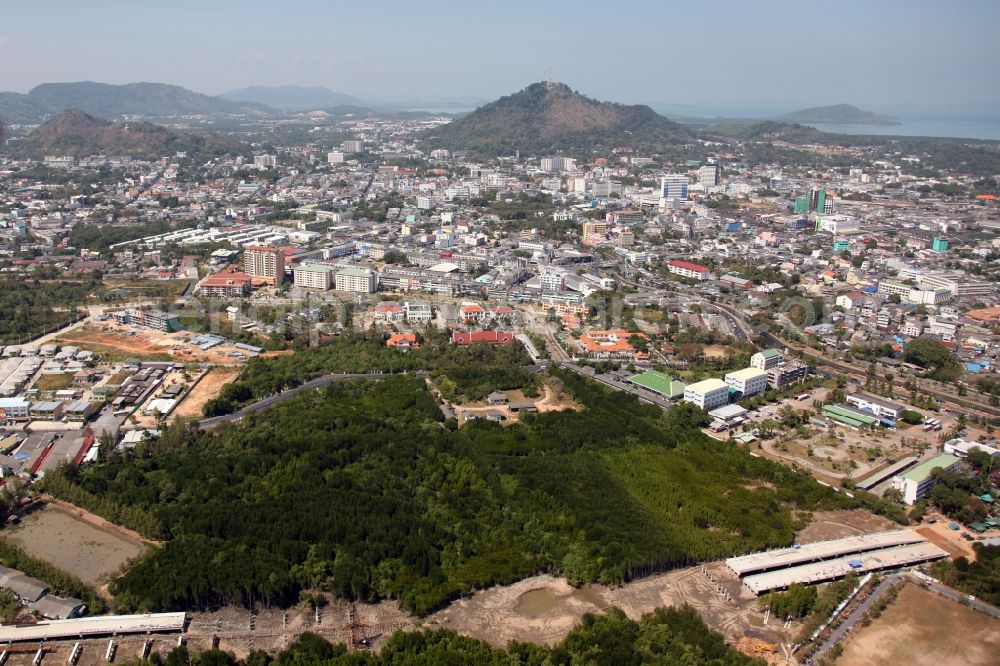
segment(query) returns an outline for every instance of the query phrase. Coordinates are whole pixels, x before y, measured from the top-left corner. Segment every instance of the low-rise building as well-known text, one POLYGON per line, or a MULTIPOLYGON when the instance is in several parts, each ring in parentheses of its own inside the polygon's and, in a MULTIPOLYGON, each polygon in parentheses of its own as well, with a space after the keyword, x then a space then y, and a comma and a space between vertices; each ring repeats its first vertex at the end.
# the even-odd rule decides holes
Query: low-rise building
POLYGON ((681 260, 675 260, 668 263, 668 269, 670 273, 678 275, 682 277, 703 281, 708 279, 710 275, 710 270, 705 266, 681 260))
POLYGON ((902 411, 906 409, 905 405, 893 402, 889 400, 868 394, 859 392, 846 396, 846 402, 851 405, 863 411, 868 412, 878 417, 890 419, 894 421, 897 420, 902 411))

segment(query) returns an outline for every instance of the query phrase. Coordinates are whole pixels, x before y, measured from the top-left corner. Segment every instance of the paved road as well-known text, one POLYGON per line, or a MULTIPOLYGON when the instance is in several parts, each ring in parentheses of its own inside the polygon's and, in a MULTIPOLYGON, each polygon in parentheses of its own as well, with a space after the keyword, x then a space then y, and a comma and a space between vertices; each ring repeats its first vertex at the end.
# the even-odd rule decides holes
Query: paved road
POLYGON ((871 594, 837 625, 828 637, 806 661, 806 665, 816 663, 826 652, 846 637, 849 633, 872 607, 874 603, 894 586, 902 582, 903 578, 899 573, 883 578, 874 589, 871 594))
MULTIPOLYGON (((198 423, 200 429, 210 429, 222 423, 237 421, 249 414, 263 410, 279 402, 295 396, 304 391, 322 388, 336 381, 343 381, 355 379, 372 379, 377 380, 384 377, 386 373, 369 373, 365 374, 330 374, 316 378, 291 389, 269 396, 250 404, 231 414, 204 419, 198 423)), ((422 372, 417 374, 422 377, 422 372)))
POLYGON ((1000 608, 977 599, 970 601, 968 595, 960 592, 937 582, 933 579, 920 578, 916 573, 907 573, 907 578, 913 582, 923 586, 936 593, 956 601, 964 605, 984 613, 1000 619, 1000 608))

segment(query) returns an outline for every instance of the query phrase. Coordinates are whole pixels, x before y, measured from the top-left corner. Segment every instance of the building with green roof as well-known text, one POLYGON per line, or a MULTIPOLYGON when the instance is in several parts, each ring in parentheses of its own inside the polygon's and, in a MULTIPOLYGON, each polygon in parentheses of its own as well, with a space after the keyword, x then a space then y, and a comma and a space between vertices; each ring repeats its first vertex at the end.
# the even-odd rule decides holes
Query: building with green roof
POLYGON ((837 405, 825 405, 823 408, 823 413, 830 418, 842 424, 856 429, 865 426, 874 427, 879 424, 879 419, 873 416, 865 414, 857 410, 850 409, 837 405))
POLYGON ((947 454, 940 454, 906 471, 892 479, 893 487, 901 491, 903 495, 903 502, 912 505, 927 494, 936 482, 936 477, 931 473, 936 469, 940 469, 944 472, 954 472, 960 467, 961 459, 953 455, 947 454))
POLYGON ((627 382, 650 391, 669 399, 676 399, 683 396, 685 389, 685 385, 668 374, 653 370, 650 370, 643 373, 630 377, 627 382))

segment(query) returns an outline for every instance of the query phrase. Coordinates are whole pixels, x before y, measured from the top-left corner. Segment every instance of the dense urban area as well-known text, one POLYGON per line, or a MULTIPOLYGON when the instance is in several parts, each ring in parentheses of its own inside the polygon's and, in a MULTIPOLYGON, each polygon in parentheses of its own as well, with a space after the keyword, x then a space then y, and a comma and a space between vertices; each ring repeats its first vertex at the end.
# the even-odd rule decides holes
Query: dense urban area
POLYGON ((901 664, 933 644, 969 664, 994 664, 1000 645, 1000 373, 1000 142, 879 136, 875 117, 871 136, 828 134, 795 122, 677 123, 644 108, 598 102, 548 80, 464 114, 374 111, 354 105, 284 112, 235 101, 201 110, 107 111, 125 86, 69 91, 76 104, 7 114, 0 139, 0 663, 304 664, 511 663, 901 664))

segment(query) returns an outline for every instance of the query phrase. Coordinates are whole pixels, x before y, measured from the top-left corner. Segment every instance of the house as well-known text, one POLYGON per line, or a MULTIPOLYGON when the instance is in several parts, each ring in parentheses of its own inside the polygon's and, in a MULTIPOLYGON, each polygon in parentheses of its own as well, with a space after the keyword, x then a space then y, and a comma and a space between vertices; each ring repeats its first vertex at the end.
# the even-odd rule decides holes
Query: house
POLYGON ((460 315, 463 322, 467 324, 474 323, 478 323, 484 320, 486 313, 485 309, 477 304, 471 303, 465 303, 460 308, 460 315))
POLYGON ((504 393, 498 392, 491 392, 487 397, 487 402, 492 405, 500 405, 505 404, 509 401, 507 397, 504 393))
POLYGON ((396 333, 391 335, 386 342, 386 346, 403 350, 415 349, 419 349, 420 345, 414 333, 396 333))
POLYGON ((377 304, 375 308, 375 319, 388 322, 395 322, 402 321, 405 317, 405 312, 403 308, 396 303, 391 301, 377 304))

